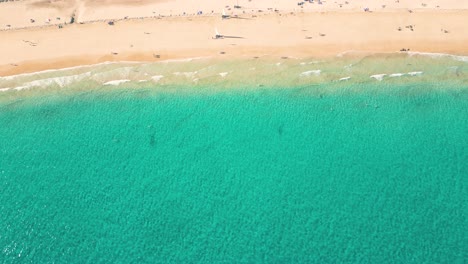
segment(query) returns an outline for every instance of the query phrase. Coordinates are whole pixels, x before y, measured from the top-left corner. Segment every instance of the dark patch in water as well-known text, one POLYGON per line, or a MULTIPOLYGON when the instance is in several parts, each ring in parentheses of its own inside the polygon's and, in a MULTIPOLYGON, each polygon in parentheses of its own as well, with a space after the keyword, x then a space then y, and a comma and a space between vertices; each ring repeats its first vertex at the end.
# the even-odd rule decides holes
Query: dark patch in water
POLYGON ((57 116, 59 112, 57 108, 49 107, 44 107, 38 111, 38 115, 40 118, 47 119, 51 119, 56 117, 57 116))
POLYGON ((182 118, 176 122, 174 128, 177 129, 190 119, 191 117, 195 115, 196 112, 195 111, 182 118))
POLYGON ((279 135, 282 136, 283 132, 284 124, 281 124, 278 128, 277 130, 279 135))
POLYGON ((154 147, 156 143, 155 137, 155 133, 152 133, 150 136, 149 145, 152 147, 154 147))

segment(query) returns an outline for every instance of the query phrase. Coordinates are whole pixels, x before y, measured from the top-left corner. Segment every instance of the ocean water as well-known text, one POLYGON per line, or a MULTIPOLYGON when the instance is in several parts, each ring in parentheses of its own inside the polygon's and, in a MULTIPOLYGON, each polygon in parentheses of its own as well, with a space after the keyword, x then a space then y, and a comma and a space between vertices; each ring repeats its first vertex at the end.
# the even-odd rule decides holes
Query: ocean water
POLYGON ((468 70, 466 61, 422 56, 381 55, 368 57, 337 58, 332 61, 256 59, 221 61, 202 60, 156 64, 107 64, 10 77, 0 77, 0 146, 0 263, 466 263, 468 248, 467 224, 468 130, 468 70))

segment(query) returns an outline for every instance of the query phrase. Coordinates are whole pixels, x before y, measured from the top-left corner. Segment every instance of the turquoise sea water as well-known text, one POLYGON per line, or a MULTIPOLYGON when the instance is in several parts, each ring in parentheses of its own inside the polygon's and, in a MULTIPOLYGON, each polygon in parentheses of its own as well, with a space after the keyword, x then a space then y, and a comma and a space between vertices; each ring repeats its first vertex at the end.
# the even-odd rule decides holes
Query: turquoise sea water
MULTIPOLYGON (((467 71, 465 66, 444 65, 440 62, 431 68, 447 68, 439 82, 430 79, 429 68, 421 75, 378 81, 368 77, 354 77, 360 81, 336 82, 326 81, 337 74, 325 71, 297 78, 305 69, 279 76, 269 68, 251 83, 236 77, 223 81, 222 77, 193 85, 183 81, 178 84, 166 84, 128 82, 112 88, 81 80, 64 88, 35 89, 4 93, 0 98, 0 262, 5 263, 393 263, 466 263, 467 255, 468 97, 467 71)), ((176 64, 163 70, 179 72, 176 64)), ((236 64, 218 66, 233 70, 236 64)))

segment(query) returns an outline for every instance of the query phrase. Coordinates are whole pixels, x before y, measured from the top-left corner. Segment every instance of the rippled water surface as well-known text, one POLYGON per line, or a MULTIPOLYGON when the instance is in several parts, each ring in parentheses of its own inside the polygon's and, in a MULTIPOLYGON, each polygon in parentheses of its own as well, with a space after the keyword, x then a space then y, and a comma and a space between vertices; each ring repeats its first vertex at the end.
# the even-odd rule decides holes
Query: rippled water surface
MULTIPOLYGON (((0 97, 0 263, 40 262, 201 263, 341 263, 464 263, 468 251, 466 209, 468 162, 468 91, 465 65, 461 62, 449 62, 431 67, 414 60, 411 66, 403 65, 406 76, 388 76, 395 73, 376 68, 380 63, 371 60, 372 69, 364 73, 363 69, 346 72, 347 62, 337 62, 333 70, 317 63, 290 65, 283 61, 266 64, 243 63, 242 70, 263 66, 261 74, 251 74, 249 80, 235 75, 236 63, 207 66, 210 70, 200 70, 200 65, 168 66, 147 69, 141 66, 127 70, 117 67, 110 73, 82 71, 74 74, 86 74, 61 86, 54 82, 36 87, 5 91, 0 97), (386 73, 381 81, 369 76, 386 73), (123 82, 104 84, 115 80, 130 80, 123 82), (349 75, 351 79, 336 81, 349 75)), ((38 77, 25 76, 32 79, 3 79, 3 85, 22 86, 38 77)))

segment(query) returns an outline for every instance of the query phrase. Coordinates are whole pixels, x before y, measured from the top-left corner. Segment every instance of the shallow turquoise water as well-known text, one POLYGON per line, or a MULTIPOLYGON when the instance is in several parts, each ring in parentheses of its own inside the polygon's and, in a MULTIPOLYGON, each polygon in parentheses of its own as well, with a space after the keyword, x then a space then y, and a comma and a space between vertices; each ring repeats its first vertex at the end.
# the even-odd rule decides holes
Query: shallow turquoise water
POLYGON ((0 262, 117 263, 322 263, 465 263, 468 250, 466 210, 468 163, 468 87, 444 87, 422 83, 388 86, 372 83, 355 88, 331 89, 327 85, 282 89, 270 87, 213 91, 209 87, 199 92, 176 88, 168 92, 146 89, 85 92, 54 98, 49 96, 29 98, 13 103, 4 103, 0 108, 0 262))

